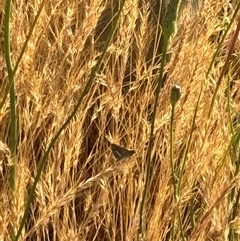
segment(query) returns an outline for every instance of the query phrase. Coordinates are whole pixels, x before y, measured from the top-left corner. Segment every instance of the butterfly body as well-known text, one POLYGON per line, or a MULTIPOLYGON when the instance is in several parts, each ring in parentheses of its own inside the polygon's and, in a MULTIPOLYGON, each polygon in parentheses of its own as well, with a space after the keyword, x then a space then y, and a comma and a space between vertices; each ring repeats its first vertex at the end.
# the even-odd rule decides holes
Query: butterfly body
POLYGON ((111 145, 111 149, 114 156, 117 160, 119 160, 130 157, 136 152, 133 150, 129 150, 113 143, 111 145))

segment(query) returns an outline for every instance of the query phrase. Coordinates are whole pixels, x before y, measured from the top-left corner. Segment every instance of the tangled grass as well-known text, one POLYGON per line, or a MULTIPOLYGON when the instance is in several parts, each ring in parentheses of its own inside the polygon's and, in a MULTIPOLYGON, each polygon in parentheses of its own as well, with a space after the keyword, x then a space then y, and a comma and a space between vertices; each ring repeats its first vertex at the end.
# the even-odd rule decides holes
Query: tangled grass
MULTIPOLYGON (((176 31, 169 40, 162 87, 159 96, 153 134, 154 141, 151 151, 150 176, 142 217, 140 213, 146 178, 146 155, 149 142, 156 86, 158 82, 164 39, 161 28, 166 8, 165 1, 141 0, 126 0, 113 33, 114 21, 120 7, 120 1, 103 0, 61 1, 54 0, 41 2, 33 0, 29 1, 12 1, 10 28, 11 58, 14 66, 27 38, 29 39, 14 78, 14 90, 15 106, 11 106, 11 99, 7 98, 0 111, 0 128, 0 240, 13 240, 19 228, 43 156, 53 139, 79 103, 79 107, 71 120, 62 130, 51 149, 44 164, 19 240, 116 240, 120 241, 135 240, 240 240, 239 209, 240 119, 239 38, 234 43, 234 49, 227 63, 226 60, 238 22, 236 19, 229 25, 237 5, 236 1, 225 0, 182 3, 180 7, 176 31), (110 148, 112 142, 137 152, 130 158, 116 162, 110 148), (181 97, 173 112, 170 97, 172 87, 176 84, 181 87, 181 97), (17 150, 13 156, 11 126, 15 120, 17 128, 16 135, 17 150), (144 221, 142 233, 138 235, 140 218, 144 221), (12 107, 16 108, 17 117, 12 120, 12 107), (34 22, 40 6, 42 6, 38 20, 34 22), (92 77, 92 82, 88 89, 84 87, 92 77), (212 69, 207 73, 212 60, 212 69), (99 62, 99 69, 93 71, 99 62), (28 35, 34 25, 32 35, 28 35), (219 45, 219 53, 214 56, 219 45), (114 36, 109 39, 110 32, 114 36)), ((3 43, 0 50, 1 103, 9 81, 3 43)), ((0 25, 3 30, 4 3, 0 4, 0 25)))

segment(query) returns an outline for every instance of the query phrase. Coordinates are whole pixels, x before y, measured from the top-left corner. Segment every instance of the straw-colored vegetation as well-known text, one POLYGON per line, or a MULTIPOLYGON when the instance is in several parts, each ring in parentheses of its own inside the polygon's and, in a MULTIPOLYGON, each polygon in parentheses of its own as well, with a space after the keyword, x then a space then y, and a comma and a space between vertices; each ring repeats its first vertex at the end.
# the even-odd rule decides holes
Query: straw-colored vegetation
MULTIPOLYGON (((139 216, 146 176, 146 160, 156 88, 158 81, 164 39, 160 30, 166 10, 165 2, 151 0, 126 0, 113 37, 93 82, 76 113, 52 147, 36 187, 34 198, 19 240, 42 240, 130 241, 140 239, 149 241, 166 240, 215 240, 239 240, 240 221, 238 208, 239 198, 239 169, 240 159, 239 136, 240 111, 239 40, 234 44, 234 51, 220 81, 219 78, 227 57, 238 22, 236 18, 229 29, 217 56, 213 57, 237 7, 237 1, 226 0, 192 1, 183 1, 180 7, 175 33, 171 37, 168 44, 167 59, 164 70, 164 84, 160 91, 154 129, 154 142, 151 154, 150 175, 142 217, 139 216), (173 152, 174 177, 172 177, 170 139, 172 106, 170 100, 171 89, 176 84, 181 87, 181 98, 175 106, 173 128, 173 152), (111 142, 136 151, 133 156, 124 160, 116 161, 110 149, 111 142), (138 235, 140 218, 143 222, 142 234, 138 235), (211 112, 210 106, 217 87, 216 97, 211 112), (206 72, 214 58, 214 63, 209 73, 206 72), (173 180, 178 190, 174 190, 173 180)), ((9 97, 5 102, 0 113, 0 240, 12 240, 18 231, 37 172, 39 163, 52 139, 74 109, 104 48, 109 35, 114 27, 113 18, 120 8, 120 0, 46 0, 30 38, 14 79, 17 116, 17 156, 11 156, 10 141, 11 109, 9 97), (15 169, 15 186, 11 186, 9 178, 13 165, 15 169)), ((11 57, 14 67, 36 17, 41 1, 12 1, 10 24, 11 57)), ((0 52, 0 84, 2 101, 9 81, 2 42, 0 52)), ((1 38, 3 34, 4 1, 0 4, 1 38)))

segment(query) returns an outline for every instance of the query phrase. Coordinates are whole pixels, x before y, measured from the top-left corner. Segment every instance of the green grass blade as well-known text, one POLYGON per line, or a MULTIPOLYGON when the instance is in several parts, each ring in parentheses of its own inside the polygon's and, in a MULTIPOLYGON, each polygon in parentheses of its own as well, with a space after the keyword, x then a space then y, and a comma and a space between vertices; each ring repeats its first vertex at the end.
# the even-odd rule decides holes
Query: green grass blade
POLYGON ((219 43, 216 51, 213 56, 212 60, 207 70, 206 74, 206 78, 208 78, 209 73, 210 73, 214 63, 220 51, 224 41, 235 19, 240 7, 240 1, 239 3, 228 26, 227 26, 226 30, 219 43))
POLYGON ((140 216, 138 232, 138 239, 140 239, 143 234, 144 231, 143 226, 143 214, 148 188, 150 182, 151 162, 151 157, 152 149, 154 141, 154 132, 155 122, 157 110, 158 102, 161 89, 163 86, 163 79, 164 67, 166 62, 168 45, 171 35, 174 33, 177 16, 180 4, 180 1, 179 1, 174 0, 169 3, 165 19, 164 20, 162 28, 163 30, 164 41, 163 50, 159 75, 158 82, 155 94, 155 98, 153 111, 151 121, 151 127, 149 141, 146 158, 146 171, 144 184, 144 188, 142 197, 142 201, 140 207, 140 216))
MULTIPOLYGON (((213 107, 216 97, 219 87, 223 79, 225 73, 229 64, 234 48, 236 41, 237 41, 240 29, 240 19, 238 22, 237 28, 234 34, 233 39, 230 46, 225 63, 222 69, 218 80, 216 86, 212 99, 209 110, 208 115, 208 117, 210 117, 213 109, 213 107)), ((240 6, 240 4, 239 3, 237 10, 239 10, 240 6)))
MULTIPOLYGON (((15 166, 16 161, 17 139, 17 121, 16 110, 15 95, 15 91, 13 81, 14 78, 12 64, 11 60, 10 39, 10 26, 9 28, 10 23, 11 5, 11 1, 9 0, 7 1, 6 2, 5 8, 4 29, 4 48, 5 58, 9 80, 9 83, 12 83, 10 90, 10 116, 11 121, 10 134, 9 138, 10 140, 10 148, 12 161, 12 165, 10 167, 10 176, 9 180, 11 189, 14 190, 15 184, 15 180, 16 164, 15 166)), ((9 92, 9 90, 5 90, 5 96, 7 96, 9 92)))
MULTIPOLYGON (((14 81, 14 77, 16 73, 22 58, 26 50, 27 46, 36 24, 39 17, 46 2, 46 0, 43 0, 40 6, 36 16, 33 22, 33 23, 30 28, 29 33, 25 42, 22 48, 19 56, 17 60, 14 68, 12 71, 11 79, 9 79, 9 83, 8 84, 2 100, 0 103, 0 108, 1 110, 6 101, 7 95, 9 92, 12 86, 14 81)), ((6 8, 8 8, 7 6, 7 2, 11 2, 12 1, 7 1, 6 4, 6 8)), ((6 31, 4 29, 4 35, 6 31)), ((8 30, 9 28, 9 22, 8 25, 8 30)), ((10 9, 10 6, 9 7, 10 9)), ((5 40, 5 37, 4 38, 5 40)))

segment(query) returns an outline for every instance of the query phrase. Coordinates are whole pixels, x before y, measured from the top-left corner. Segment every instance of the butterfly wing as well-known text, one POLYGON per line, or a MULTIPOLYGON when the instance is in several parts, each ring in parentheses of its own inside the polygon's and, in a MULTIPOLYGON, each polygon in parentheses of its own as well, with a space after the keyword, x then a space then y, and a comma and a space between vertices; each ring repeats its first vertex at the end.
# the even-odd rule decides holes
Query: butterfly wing
POLYGON ((111 149, 114 156, 117 160, 121 160, 121 159, 130 157, 136 152, 133 150, 129 150, 118 145, 112 143, 111 145, 111 149))

